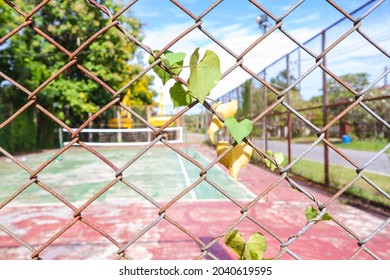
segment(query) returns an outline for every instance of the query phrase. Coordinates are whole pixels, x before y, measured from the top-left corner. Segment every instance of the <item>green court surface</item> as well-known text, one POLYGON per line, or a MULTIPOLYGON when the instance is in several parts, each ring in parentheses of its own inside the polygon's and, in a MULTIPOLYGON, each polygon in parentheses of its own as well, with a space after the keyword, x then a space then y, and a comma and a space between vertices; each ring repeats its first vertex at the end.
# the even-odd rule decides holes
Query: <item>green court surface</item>
MULTIPOLYGON (((94 155, 80 147, 72 147, 49 165, 38 174, 38 180, 55 191, 76 206, 80 206, 115 179, 115 171, 94 155)), ((173 198, 192 183, 199 179, 200 169, 167 147, 155 146, 146 152, 123 172, 123 178, 142 191, 157 201, 167 201, 173 198)), ((0 204, 29 181, 29 173, 4 156, 0 157, 0 204)), ((241 184, 237 185, 221 166, 215 166, 208 171, 207 177, 216 183, 233 197, 239 200, 253 199, 254 195, 241 184)), ((14 204, 62 203, 41 187, 32 183, 10 203, 14 204)), ((127 203, 133 201, 144 201, 141 196, 122 182, 118 182, 100 197, 97 202, 127 203)), ((129 147, 108 147, 95 149, 119 168, 123 166, 139 152, 141 148, 129 147)), ((188 200, 220 200, 228 199, 207 182, 203 181, 181 199, 188 200)), ((35 170, 51 157, 55 151, 47 151, 40 153, 30 154, 16 157, 22 162, 33 170, 35 170)), ((210 161, 195 150, 190 148, 183 148, 183 151, 206 167, 210 161)))

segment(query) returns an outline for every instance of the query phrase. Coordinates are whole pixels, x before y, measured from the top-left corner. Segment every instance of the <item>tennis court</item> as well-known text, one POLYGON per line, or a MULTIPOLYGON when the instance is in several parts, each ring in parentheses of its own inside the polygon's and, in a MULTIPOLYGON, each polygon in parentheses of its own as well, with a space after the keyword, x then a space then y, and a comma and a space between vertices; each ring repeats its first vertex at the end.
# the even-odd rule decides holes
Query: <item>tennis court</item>
MULTIPOLYGON (((158 209, 163 207, 178 194, 199 179, 200 169, 166 146, 155 145, 123 171, 123 181, 131 183, 132 188, 120 181, 116 180, 115 171, 97 157, 81 147, 73 147, 69 149, 39 173, 39 179, 44 185, 30 184, 29 174, 7 158, 0 158, 1 198, 0 217, 0 259, 30 259, 36 251, 42 259, 118 259, 118 248, 129 244, 125 254, 137 259, 194 259, 202 256, 202 246, 190 236, 195 236, 204 245, 210 244, 235 222, 242 219, 241 209, 270 185, 279 180, 278 175, 251 164, 241 170, 239 179, 242 183, 236 184, 222 167, 216 165, 207 172, 208 182, 215 182, 236 201, 228 199, 206 181, 202 182, 160 214, 158 209), (41 186, 45 185, 71 203, 72 208, 60 201, 41 186), (7 197, 28 185, 27 189, 7 204, 7 197), (94 201, 87 202, 108 186, 112 186, 94 201), (134 190, 136 188, 155 201, 147 200, 134 190), (74 214, 82 208, 82 216, 74 214)), ((307 222, 304 211, 312 202, 293 189, 286 181, 282 181, 262 202, 251 208, 248 214, 284 240, 297 233, 307 222)), ((303 259, 347 259, 356 251, 356 239, 332 221, 320 223, 289 247, 303 259)), ((327 209, 332 216, 345 223, 361 236, 367 236, 376 228, 381 225, 386 218, 346 205, 341 202, 335 202, 327 209), (358 222, 352 217, 360 217, 358 222)), ((97 151, 120 169, 140 151, 140 147, 96 147, 97 151)), ((280 241, 247 218, 235 226, 246 236, 255 231, 263 232, 269 242, 265 257, 271 258, 277 255, 280 248, 280 241)), ((181 144, 177 146, 205 167, 215 156, 215 150, 202 144, 190 145, 181 144)), ((388 259, 389 231, 385 229, 370 241, 370 249, 375 251, 381 258, 388 259)), ((51 150, 35 154, 21 155, 16 158, 34 170, 38 168, 56 152, 51 150)), ((219 259, 233 259, 236 257, 224 246, 223 238, 206 250, 219 259)), ((306 186, 322 202, 330 198, 327 194, 306 186)), ((357 259, 372 259, 368 254, 361 253, 357 259)), ((281 259, 292 259, 286 253, 281 259)))
MULTIPOLYGON (((59 157, 55 161, 40 172, 39 180, 51 188, 77 207, 80 206, 95 194, 115 179, 115 171, 88 151, 80 147, 72 147, 59 157)), ((152 148, 123 172, 123 178, 157 201, 165 201, 169 200, 199 179, 200 169, 167 147, 158 146, 152 148)), ((29 174, 20 167, 8 159, 0 158, 0 176, 2 180, 2 186, 0 196, 2 202, 19 188, 15 186, 22 186, 29 181, 29 174)), ((218 166, 211 169, 208 173, 209 178, 219 184, 237 200, 254 198, 254 194, 239 183, 238 185, 218 166)), ((122 167, 140 151, 140 147, 101 147, 96 150, 118 167, 122 167)), ((12 202, 18 204, 47 203, 61 203, 52 195, 34 183, 12 202)), ((102 202, 127 202, 141 199, 139 195, 120 181, 96 200, 102 202)), ((186 200, 214 200, 227 199, 220 192, 204 181, 182 198, 186 200)), ((53 155, 53 150, 40 153, 19 156, 19 160, 32 169, 35 170, 53 155)), ((210 161, 194 149, 190 148, 184 148, 186 153, 206 167, 210 161)))
MULTIPOLYGON (((39 173, 39 185, 31 182, 29 178, 30 174, 13 162, 5 157, 0 158, 0 176, 1 180, 0 205, 0 226, 6 227, 0 232, 0 259, 27 259, 31 257, 31 251, 24 247, 4 230, 9 229, 19 238, 37 250, 65 227, 73 218, 75 211, 54 196, 53 191, 70 203, 72 207, 81 208, 87 203, 88 205, 81 215, 94 223, 123 244, 135 237, 146 227, 156 219, 157 207, 134 190, 137 189, 155 201, 161 208, 186 188, 199 179, 200 169, 164 145, 155 145, 128 167, 122 174, 123 181, 128 182, 133 188, 116 179, 114 170, 90 152, 81 147, 74 146, 67 150, 39 173), (89 205, 88 201, 107 186, 112 186, 89 205), (11 201, 6 199, 23 189, 21 193, 11 201), (46 186, 52 190, 51 193, 41 186, 46 186)), ((184 224, 187 229, 200 236, 207 243, 216 236, 237 217, 239 213, 233 214, 232 203, 209 183, 203 181, 179 200, 169 209, 169 213, 184 224), (225 214, 232 213, 226 221, 222 222, 221 213, 225 214)), ((103 236, 77 222, 39 255, 45 259, 111 259, 116 257, 117 248, 103 236)), ((143 236, 131 248, 132 255, 140 259, 182 259, 195 258, 199 252, 199 246, 185 234, 162 219, 158 225, 143 236), (186 249, 177 251, 177 247, 186 249)), ((236 200, 248 202, 256 196, 241 183, 236 183, 221 166, 215 166, 208 171, 208 181, 214 181, 236 200)), ((93 147, 103 156, 120 168, 139 153, 142 147, 93 147)), ((52 157, 56 150, 43 151, 45 152, 16 156, 18 160, 34 171, 52 157)), ((182 151, 206 167, 211 160, 195 149, 179 144, 182 151)), ((218 243, 214 250, 223 258, 232 258, 218 243)))

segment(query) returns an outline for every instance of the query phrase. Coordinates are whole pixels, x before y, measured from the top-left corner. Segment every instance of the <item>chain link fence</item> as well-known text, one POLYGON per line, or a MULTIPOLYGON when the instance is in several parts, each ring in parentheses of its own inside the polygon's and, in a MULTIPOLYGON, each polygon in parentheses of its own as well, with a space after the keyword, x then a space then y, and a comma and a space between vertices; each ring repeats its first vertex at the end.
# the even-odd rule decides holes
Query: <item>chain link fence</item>
MULTIPOLYGON (((0 223, 0 231, 31 252, 31 259, 40 259, 42 253, 74 226, 81 223, 109 242, 117 248, 116 259, 132 259, 138 256, 132 254, 133 245, 160 223, 165 222, 186 235, 198 248, 196 259, 217 258, 213 251, 228 232, 245 222, 253 224, 257 231, 263 231, 279 244, 279 253, 273 258, 301 258, 290 246, 318 224, 313 219, 286 238, 282 237, 265 225, 259 217, 250 213, 263 199, 274 192, 281 182, 286 182, 301 193, 303 197, 312 201, 319 211, 318 219, 322 218, 334 202, 359 179, 363 179, 386 199, 390 201, 390 194, 366 175, 366 168, 389 149, 389 143, 365 164, 359 165, 347 156, 329 140, 329 134, 332 128, 352 110, 359 107, 381 124, 381 130, 388 134, 390 126, 387 119, 371 108, 367 95, 377 84, 389 74, 390 69, 386 68, 363 88, 357 90, 344 81, 341 75, 333 73, 326 62, 332 54, 332 50, 353 34, 360 36, 380 53, 389 61, 389 52, 377 43, 370 35, 362 31, 366 18, 377 9, 383 9, 386 1, 371 1, 365 10, 358 16, 349 13, 332 1, 326 2, 346 18, 348 29, 332 41, 328 42, 322 41, 322 48, 318 51, 294 38, 283 26, 284 20, 305 1, 298 1, 281 16, 277 17, 256 1, 249 1, 259 12, 267 15, 275 23, 241 53, 237 54, 217 38, 217 36, 203 27, 202 22, 213 10, 217 10, 223 1, 219 0, 213 3, 197 16, 178 1, 170 1, 183 16, 193 20, 193 24, 169 42, 156 56, 155 62, 145 68, 118 90, 111 87, 84 65, 79 64, 78 57, 98 38, 108 32, 119 32, 131 46, 138 48, 147 54, 153 55, 153 46, 147 46, 129 32, 121 22, 122 16, 135 5, 142 5, 142 1, 130 1, 119 10, 111 11, 101 1, 87 0, 88 4, 103 13, 110 21, 78 46, 74 51, 66 49, 37 25, 34 17, 39 17, 40 9, 52 2, 48 0, 38 3, 32 11, 24 11, 10 1, 5 0, 6 5, 25 19, 6 34, 1 34, 0 45, 7 44, 8 40, 26 28, 32 29, 36 35, 51 43, 56 52, 62 53, 68 60, 63 67, 33 90, 28 89, 7 75, 0 68, 0 77, 17 89, 17 94, 24 95, 24 104, 0 124, 0 131, 24 113, 33 108, 54 122, 56 126, 69 132, 71 140, 36 169, 32 169, 1 146, 0 152, 28 173, 24 184, 16 189, 14 193, 0 203, 0 221, 4 209, 24 191, 32 186, 36 186, 52 195, 72 213, 64 226, 52 236, 48 236, 46 242, 37 246, 22 239, 19 233, 5 223, 0 223), (258 82, 268 99, 272 100, 251 108, 245 115, 250 117, 254 124, 270 118, 277 108, 283 108, 283 114, 288 114, 288 134, 292 134, 292 128, 296 125, 304 125, 317 137, 304 152, 285 166, 278 166, 278 179, 247 204, 241 203, 208 176, 208 171, 234 147, 235 143, 208 165, 203 164, 166 140, 163 132, 165 128, 198 105, 198 100, 181 109, 162 127, 156 128, 126 104, 122 103, 121 98, 126 89, 149 72, 156 65, 162 62, 159 56, 197 29, 231 55, 235 62, 222 76, 222 83, 234 69, 241 69, 251 76, 254 81, 258 82), (161 143, 194 165, 199 171, 199 178, 166 203, 161 204, 130 181, 124 178, 123 173, 157 143, 161 143), (111 182, 98 192, 92 195, 88 201, 78 208, 41 179, 39 174, 75 144, 88 151, 114 171, 115 175, 111 182), (118 105, 154 132, 153 140, 123 165, 118 166, 79 138, 79 133, 106 111, 118 105), (50 83, 73 66, 83 73, 89 80, 105 90, 111 96, 111 100, 89 115, 76 131, 41 104, 41 94, 50 83), (101 227, 98 220, 91 219, 84 215, 97 199, 120 182, 140 195, 146 201, 153 205, 156 218, 146 226, 141 228, 134 237, 123 242, 101 227), (235 210, 238 218, 224 228, 210 240, 205 241, 183 224, 169 214, 171 209, 182 205, 179 200, 202 183, 206 182, 216 189, 235 205, 235 210), (323 143, 325 156, 328 149, 332 149, 349 162, 356 170, 356 176, 336 193, 324 201, 319 201, 308 188, 291 177, 291 169, 319 143, 323 143), (276 87, 268 77, 268 68, 258 74, 246 66, 245 59, 246 55, 273 33, 281 32, 297 45, 299 53, 308 57, 310 67, 303 73, 299 72, 283 86, 276 87), (325 93, 322 106, 324 117, 322 125, 315 123, 290 101, 289 94, 301 86, 315 70, 330 77, 348 91, 353 100, 344 102, 345 108, 329 119, 326 113, 329 106, 325 93), (292 118, 299 120, 300 124, 291 123, 292 118)), ((330 213, 335 224, 355 240, 355 247, 350 259, 358 258, 362 251, 374 259, 381 259, 370 247, 370 243, 389 226, 390 218, 385 216, 382 224, 370 230, 369 234, 362 236, 337 217, 337 213, 330 213)), ((249 139, 244 139, 259 156, 274 161, 266 152, 266 148, 249 139)), ((222 118, 206 100, 203 107, 209 112, 222 118)), ((233 99, 240 99, 240 94, 231 94, 224 96, 224 102, 233 99)), ((256 92, 252 98, 262 95, 262 92, 256 92)), ((322 86, 325 92, 326 84, 324 77, 322 86)))
MULTIPOLYGON (((329 188, 339 183, 331 178, 337 176, 335 170, 331 170, 331 165, 351 168, 361 170, 368 167, 369 171, 380 172, 386 176, 389 172, 388 159, 385 152, 389 149, 388 103, 390 88, 388 81, 389 68, 388 53, 385 47, 388 34, 381 30, 369 29, 369 38, 360 28, 340 35, 348 29, 351 19, 346 16, 323 30, 290 52, 264 68, 257 76, 261 78, 252 78, 220 97, 219 101, 226 102, 233 99, 240 100, 239 113, 241 117, 255 119, 256 128, 251 135, 251 140, 265 150, 284 151, 289 163, 300 155, 304 144, 312 143, 315 132, 324 131, 324 143, 341 143, 363 139, 383 139, 383 145, 377 154, 368 156, 364 159, 340 149, 340 145, 323 145, 322 151, 313 147, 306 150, 303 154, 318 154, 307 158, 323 163, 323 176, 304 176, 329 188), (285 96, 285 100, 295 111, 277 105, 277 100, 281 95, 285 96), (321 63, 313 66, 314 51, 325 54, 321 63), (352 106, 353 100, 364 94, 364 103, 356 102, 357 106, 352 106), (255 118, 257 113, 265 110, 270 107, 275 108, 260 117, 255 118), (276 95, 261 80, 280 92, 276 95), (354 63, 356 68, 345 67, 345 63, 354 63), (365 57, 369 57, 373 66, 367 65, 365 57), (273 140, 287 140, 282 144, 273 140), (363 167, 358 161, 368 162, 363 167), (355 38, 355 33, 363 35, 355 38), (319 126, 328 128, 320 130, 319 126), (293 143, 300 143, 296 147, 293 143)), ((373 0, 360 7, 349 14, 356 18, 366 18, 371 12, 373 0)), ((295 170, 295 164, 290 164, 290 171, 299 175, 308 173, 301 170, 295 170)), ((381 17, 368 19, 367 24, 377 26, 381 17)), ((382 205, 388 205, 388 197, 377 193, 382 205)), ((220 133, 220 139, 226 139, 229 134, 226 130, 220 133)), ((263 27, 270 28, 271 24, 263 23, 263 27)), ((382 8, 387 7, 388 3, 384 3, 382 8)))

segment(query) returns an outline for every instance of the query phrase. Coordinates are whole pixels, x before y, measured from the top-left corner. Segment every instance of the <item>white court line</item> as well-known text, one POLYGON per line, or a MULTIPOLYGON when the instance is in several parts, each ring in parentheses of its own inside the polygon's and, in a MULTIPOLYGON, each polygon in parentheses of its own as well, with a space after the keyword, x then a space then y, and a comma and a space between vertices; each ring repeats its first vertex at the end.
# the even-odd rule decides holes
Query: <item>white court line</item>
MULTIPOLYGON (((182 159, 180 155, 176 153, 181 169, 182 172, 186 182, 186 185, 189 186, 192 184, 185 167, 182 159)), ((197 200, 197 198, 194 190, 192 189, 190 192, 190 194, 193 200, 197 200)))

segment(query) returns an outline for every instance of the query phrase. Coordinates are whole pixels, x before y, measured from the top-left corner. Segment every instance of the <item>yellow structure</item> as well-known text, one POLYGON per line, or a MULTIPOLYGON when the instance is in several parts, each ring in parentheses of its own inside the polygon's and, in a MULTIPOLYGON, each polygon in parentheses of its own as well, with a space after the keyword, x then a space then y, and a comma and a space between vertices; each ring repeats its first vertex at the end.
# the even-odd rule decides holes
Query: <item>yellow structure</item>
MULTIPOLYGON (((133 126, 133 121, 129 112, 122 108, 118 106, 118 109, 117 116, 118 117, 109 119, 107 124, 109 128, 132 128, 133 126)), ((127 93, 122 100, 122 103, 128 107, 130 107, 130 91, 129 89, 127 93)))
MULTIPOLYGON (((173 117, 165 114, 163 99, 163 94, 161 90, 160 94, 160 97, 159 108, 157 116, 151 116, 149 120, 150 124, 155 127, 160 127, 162 126, 173 117)), ((172 123, 168 126, 173 126, 173 123, 172 123)))

